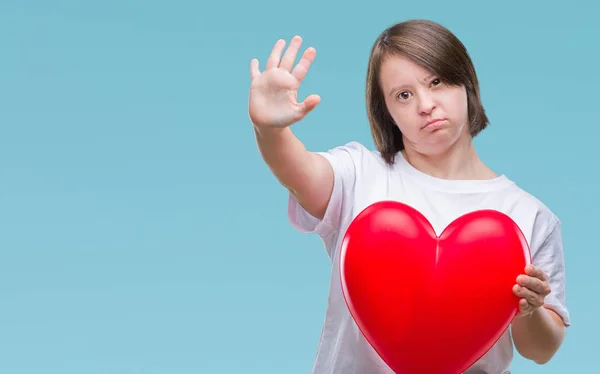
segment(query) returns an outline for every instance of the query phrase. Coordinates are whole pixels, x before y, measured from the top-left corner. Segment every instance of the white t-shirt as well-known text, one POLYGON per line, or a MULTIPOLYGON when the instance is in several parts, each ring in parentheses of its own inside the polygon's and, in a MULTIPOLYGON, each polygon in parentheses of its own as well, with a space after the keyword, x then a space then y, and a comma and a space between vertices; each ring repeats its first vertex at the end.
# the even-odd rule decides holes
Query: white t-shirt
MULTIPOLYGON (((413 167, 399 153, 393 166, 388 166, 377 151, 371 151, 355 141, 322 153, 332 165, 335 177, 333 192, 324 217, 321 221, 308 214, 290 194, 288 202, 288 216, 293 227, 303 233, 317 233, 321 238, 327 253, 332 262, 332 269, 327 309, 312 374, 394 374, 364 338, 351 316, 343 296, 340 282, 339 251, 346 229, 356 215, 369 205, 380 200, 396 200, 416 208, 430 221, 438 235, 452 221, 463 214, 479 209, 494 209, 509 215, 522 230, 530 247, 533 262, 550 276, 551 294, 546 297, 546 306, 557 312, 569 327, 570 321, 565 299, 565 270, 560 221, 544 204, 503 175, 489 180, 443 180, 426 174, 413 167)), ((509 328, 492 348, 464 374, 508 374, 513 355, 513 344, 509 328)))

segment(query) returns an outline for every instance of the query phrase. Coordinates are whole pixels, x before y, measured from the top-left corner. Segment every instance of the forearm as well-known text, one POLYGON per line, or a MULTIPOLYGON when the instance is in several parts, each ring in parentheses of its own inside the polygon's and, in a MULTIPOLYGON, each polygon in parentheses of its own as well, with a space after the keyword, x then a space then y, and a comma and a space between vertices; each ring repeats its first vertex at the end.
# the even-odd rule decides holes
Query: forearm
POLYGON ((308 151, 304 145, 292 132, 290 127, 279 129, 255 129, 255 133, 259 150, 264 160, 278 181, 291 192, 301 205, 314 217, 322 218, 333 188, 333 171, 327 160, 320 155, 308 151))
POLYGON ((278 129, 255 129, 255 133, 258 147, 263 159, 279 182, 287 188, 292 189, 301 189, 301 186, 310 172, 310 164, 312 157, 303 144, 292 132, 289 127, 278 129))
POLYGON ((520 355, 539 364, 543 364, 548 362, 558 350, 564 339, 565 333, 565 327, 561 318, 554 312, 541 306, 530 315, 522 317, 516 317, 512 324, 512 335, 515 346, 520 355))

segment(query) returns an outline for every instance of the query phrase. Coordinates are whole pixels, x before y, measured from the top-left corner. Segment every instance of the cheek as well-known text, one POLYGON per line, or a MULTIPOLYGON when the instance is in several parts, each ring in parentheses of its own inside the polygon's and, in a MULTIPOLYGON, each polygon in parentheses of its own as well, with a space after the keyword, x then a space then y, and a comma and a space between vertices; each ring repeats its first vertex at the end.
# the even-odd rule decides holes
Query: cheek
POLYGON ((403 134, 410 136, 410 134, 414 133, 418 131, 419 123, 419 119, 412 116, 408 113, 408 110, 397 110, 392 112, 392 118, 403 134))
POLYGON ((389 103, 387 105, 388 111, 396 125, 403 133, 407 133, 414 132, 414 128, 418 125, 419 120, 418 115, 414 114, 415 110, 412 106, 412 103, 410 103, 403 105, 396 103, 391 105, 391 107, 389 103))
POLYGON ((409 109, 405 106, 406 107, 399 108, 391 103, 386 99, 386 105, 388 112, 392 118, 397 127, 404 133, 410 132, 411 127, 411 123, 413 123, 414 119, 411 121, 409 113, 409 109))
POLYGON ((468 102, 465 90, 458 90, 460 91, 451 92, 448 96, 445 101, 449 104, 446 108, 448 115, 454 119, 457 123, 464 124, 468 119, 468 102))

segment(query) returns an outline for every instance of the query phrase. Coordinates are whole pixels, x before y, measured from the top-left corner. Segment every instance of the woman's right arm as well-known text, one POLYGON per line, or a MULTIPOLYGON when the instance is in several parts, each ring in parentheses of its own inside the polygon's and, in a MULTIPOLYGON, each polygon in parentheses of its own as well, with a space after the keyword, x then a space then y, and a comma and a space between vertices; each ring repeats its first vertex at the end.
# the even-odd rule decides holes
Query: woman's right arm
POLYGON ((320 101, 319 95, 310 95, 302 102, 297 102, 298 89, 316 55, 315 48, 307 48, 297 66, 293 66, 298 51, 302 41, 298 35, 292 39, 288 49, 282 59, 281 54, 286 42, 278 39, 268 59, 264 72, 260 72, 257 59, 252 59, 250 70, 252 81, 249 97, 249 114, 252 121, 259 150, 263 159, 279 182, 288 189, 301 206, 315 218, 322 219, 329 201, 334 185, 334 172, 329 162, 321 155, 308 151, 301 141, 292 133, 290 126, 304 118, 320 101))
POLYGON ((270 129, 265 131, 255 130, 258 147, 264 160, 274 175, 283 186, 288 189, 301 206, 311 215, 319 220, 323 219, 334 185, 334 177, 333 170, 329 162, 321 155, 308 151, 303 144, 292 132, 290 127, 280 129, 270 129))

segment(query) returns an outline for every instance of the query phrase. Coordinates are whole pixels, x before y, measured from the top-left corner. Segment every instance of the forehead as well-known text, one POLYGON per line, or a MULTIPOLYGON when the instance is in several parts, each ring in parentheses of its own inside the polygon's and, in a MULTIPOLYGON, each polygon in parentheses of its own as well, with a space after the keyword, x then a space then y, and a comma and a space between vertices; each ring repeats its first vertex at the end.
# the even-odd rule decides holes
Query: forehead
POLYGON ((415 63, 404 56, 392 55, 393 56, 388 56, 382 61, 380 69, 380 77, 382 86, 384 89, 388 87, 406 84, 410 85, 419 83, 423 84, 433 75, 431 71, 415 63))

